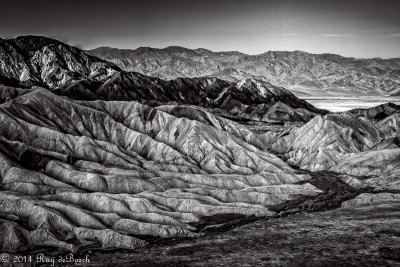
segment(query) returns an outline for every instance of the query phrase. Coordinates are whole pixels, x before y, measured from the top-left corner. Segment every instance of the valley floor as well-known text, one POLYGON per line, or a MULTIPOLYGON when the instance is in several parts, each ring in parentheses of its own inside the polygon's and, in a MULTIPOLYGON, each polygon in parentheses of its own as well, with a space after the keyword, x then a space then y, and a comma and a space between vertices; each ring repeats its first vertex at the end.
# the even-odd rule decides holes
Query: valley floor
POLYGON ((373 96, 366 96, 362 97, 358 96, 331 96, 329 97, 300 97, 315 106, 315 107, 328 110, 332 112, 341 112, 359 108, 370 108, 382 104, 389 102, 396 104, 400 104, 400 97, 395 97, 373 96))
POLYGON ((353 188, 342 181, 339 176, 331 172, 312 172, 297 170, 302 173, 307 172, 312 176, 310 183, 323 189, 324 193, 316 197, 306 197, 275 208, 280 212, 278 216, 258 220, 251 216, 213 216, 203 219, 207 225, 202 231, 209 233, 198 238, 174 238, 155 241, 152 245, 133 251, 111 250, 85 250, 74 256, 84 258, 89 252, 91 263, 86 266, 109 266, 113 265, 124 266, 400 266, 400 200, 397 189, 384 192, 366 188, 361 190, 353 188))
POLYGON ((207 236, 195 239, 169 243, 128 253, 112 252, 91 255, 92 266, 107 265, 130 266, 271 266, 400 266, 400 203, 370 205, 353 208, 341 208, 329 211, 312 213, 302 213, 280 218, 260 221, 239 227, 231 231, 207 236))

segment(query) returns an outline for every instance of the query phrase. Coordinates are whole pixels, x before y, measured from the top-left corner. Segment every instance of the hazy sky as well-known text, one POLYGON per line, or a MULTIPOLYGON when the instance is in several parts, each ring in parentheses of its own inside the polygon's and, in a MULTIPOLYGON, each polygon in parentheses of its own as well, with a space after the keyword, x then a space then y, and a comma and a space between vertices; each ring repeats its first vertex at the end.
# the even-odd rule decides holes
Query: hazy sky
POLYGON ((177 45, 192 48, 205 48, 216 51, 235 50, 251 54, 263 53, 269 50, 301 50, 314 53, 335 53, 347 56, 362 57, 400 57, 400 0, 347 0, 324 1, 298 0, 248 0, 244 1, 224 0, 172 0, 156 1, 152 0, 138 1, 99 0, 95 1, 75 0, 65 1, 47 0, 13 1, 3 1, 0 13, 0 36, 5 38, 28 34, 35 34, 53 37, 87 49, 103 46, 134 49, 141 46, 162 47, 177 45))

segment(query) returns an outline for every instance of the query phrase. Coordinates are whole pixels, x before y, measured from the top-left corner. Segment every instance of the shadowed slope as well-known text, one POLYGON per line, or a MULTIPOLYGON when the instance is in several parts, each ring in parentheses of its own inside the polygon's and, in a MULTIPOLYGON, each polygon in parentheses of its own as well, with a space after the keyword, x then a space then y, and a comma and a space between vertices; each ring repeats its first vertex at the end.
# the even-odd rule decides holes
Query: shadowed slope
POLYGON ((231 83, 214 78, 179 78, 174 80, 166 81, 132 72, 118 72, 101 81, 89 79, 63 86, 54 91, 58 94, 81 100, 109 100, 138 101, 154 106, 169 103, 194 105, 210 109, 216 114, 232 116, 244 120, 273 121, 295 121, 302 122, 307 121, 317 114, 325 114, 329 112, 314 107, 305 101, 300 99, 284 88, 275 86, 269 83, 252 79, 244 80, 238 83, 231 83))

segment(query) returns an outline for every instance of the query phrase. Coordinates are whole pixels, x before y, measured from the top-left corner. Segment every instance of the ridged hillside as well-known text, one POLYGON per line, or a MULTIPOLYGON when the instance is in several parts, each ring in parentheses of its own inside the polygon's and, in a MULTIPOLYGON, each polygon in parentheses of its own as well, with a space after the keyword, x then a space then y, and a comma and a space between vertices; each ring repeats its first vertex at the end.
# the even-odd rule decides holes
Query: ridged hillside
POLYGON ((39 89, 0 105, 0 142, 1 182, 0 203, 2 218, 0 230, 3 237, 0 248, 7 251, 22 251, 39 246, 57 247, 73 251, 88 246, 135 248, 146 244, 146 239, 140 236, 162 237, 197 236, 195 224, 200 223, 203 217, 221 214, 236 214, 262 216, 275 215, 274 211, 269 208, 302 196, 314 196, 322 191, 307 183, 295 184, 310 179, 309 175, 300 175, 279 158, 261 149, 262 145, 257 136, 243 126, 239 126, 234 122, 188 107, 187 116, 175 116, 175 109, 155 108, 136 102, 75 101, 60 97, 44 89, 39 89))

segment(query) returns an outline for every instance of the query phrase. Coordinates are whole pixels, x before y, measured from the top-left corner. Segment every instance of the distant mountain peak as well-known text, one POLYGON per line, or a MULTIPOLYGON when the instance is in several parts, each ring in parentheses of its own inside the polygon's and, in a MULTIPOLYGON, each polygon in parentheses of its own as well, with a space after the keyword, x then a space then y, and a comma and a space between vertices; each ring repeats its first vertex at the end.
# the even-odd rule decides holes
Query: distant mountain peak
POLYGON ((201 54, 208 54, 213 53, 212 51, 204 48, 198 48, 193 51, 195 51, 201 54))
POLYGON ((89 50, 90 54, 109 60, 127 71, 134 71, 164 79, 172 79, 184 76, 188 77, 213 76, 233 82, 237 82, 247 78, 254 78, 297 91, 310 95, 331 94, 336 95, 340 94, 363 95, 387 95, 396 94, 400 85, 400 59, 357 59, 328 53, 322 54, 313 54, 303 51, 270 51, 257 55, 250 55, 234 51, 228 52, 215 52, 202 48, 192 50, 175 46, 162 49, 146 49, 126 50, 120 53, 116 50, 106 51, 89 50))
POLYGON ((7 39, 10 41, 14 41, 20 48, 24 50, 33 51, 38 50, 46 46, 54 44, 59 45, 67 45, 57 40, 42 36, 28 35, 26 36, 19 36, 13 39, 7 39))
POLYGON ((178 46, 169 46, 163 49, 160 50, 171 51, 171 52, 174 51, 191 51, 193 50, 184 47, 178 46))

